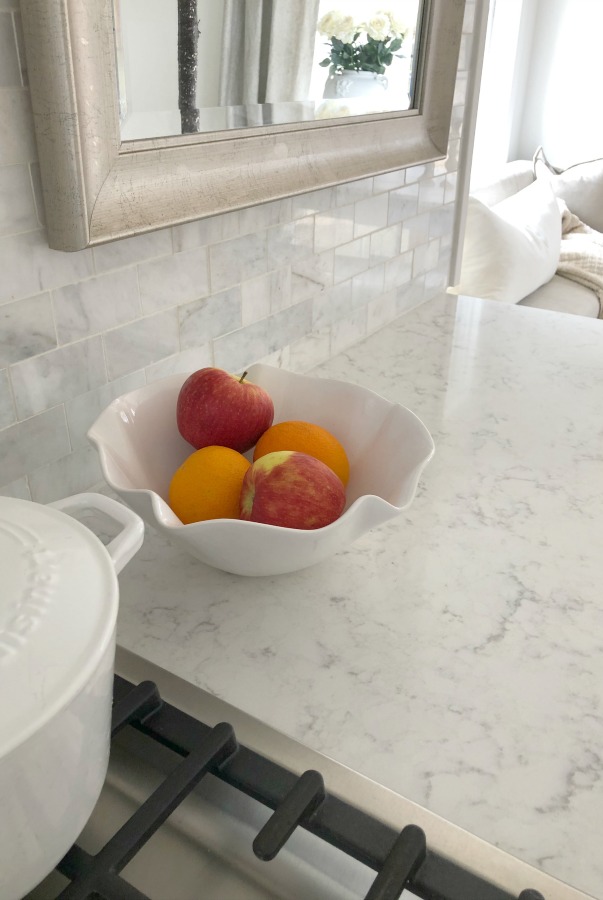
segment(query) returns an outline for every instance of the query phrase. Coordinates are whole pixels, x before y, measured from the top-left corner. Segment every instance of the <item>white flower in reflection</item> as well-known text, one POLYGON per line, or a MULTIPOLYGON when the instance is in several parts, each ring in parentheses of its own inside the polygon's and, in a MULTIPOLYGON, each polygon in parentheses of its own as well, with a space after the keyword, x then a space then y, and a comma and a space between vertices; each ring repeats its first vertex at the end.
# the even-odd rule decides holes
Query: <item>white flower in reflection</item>
POLYGON ((356 26, 352 17, 337 10, 332 10, 324 15, 318 23, 317 29, 320 34, 328 38, 335 38, 345 43, 352 43, 357 32, 356 26))

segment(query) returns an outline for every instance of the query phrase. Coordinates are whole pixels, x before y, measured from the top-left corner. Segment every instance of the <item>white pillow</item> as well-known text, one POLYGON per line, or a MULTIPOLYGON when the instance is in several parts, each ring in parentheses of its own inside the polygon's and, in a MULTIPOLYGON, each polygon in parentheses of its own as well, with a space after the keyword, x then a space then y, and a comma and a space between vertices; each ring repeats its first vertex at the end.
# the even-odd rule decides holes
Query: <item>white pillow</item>
POLYGON ((603 158, 577 164, 562 171, 557 170, 547 161, 543 151, 539 147, 534 157, 534 174, 538 180, 550 183, 553 191, 557 197, 565 201, 568 207, 582 222, 598 231, 603 232, 603 158))
POLYGON ((460 281, 453 293, 498 300, 509 303, 517 303, 553 277, 559 261, 561 242, 561 213, 555 197, 548 183, 536 182, 490 208, 474 197, 469 197, 460 281))

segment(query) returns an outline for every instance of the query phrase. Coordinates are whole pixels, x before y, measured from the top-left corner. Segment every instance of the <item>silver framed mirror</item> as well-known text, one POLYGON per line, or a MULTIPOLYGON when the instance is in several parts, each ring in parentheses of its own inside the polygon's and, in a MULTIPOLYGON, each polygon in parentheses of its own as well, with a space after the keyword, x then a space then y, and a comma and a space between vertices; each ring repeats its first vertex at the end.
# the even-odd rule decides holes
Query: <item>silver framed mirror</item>
POLYGON ((50 246, 54 249, 72 251, 102 243, 442 158, 446 155, 465 0, 424 0, 417 54, 414 109, 402 111, 139 140, 121 141, 113 0, 21 0, 32 101, 50 246))

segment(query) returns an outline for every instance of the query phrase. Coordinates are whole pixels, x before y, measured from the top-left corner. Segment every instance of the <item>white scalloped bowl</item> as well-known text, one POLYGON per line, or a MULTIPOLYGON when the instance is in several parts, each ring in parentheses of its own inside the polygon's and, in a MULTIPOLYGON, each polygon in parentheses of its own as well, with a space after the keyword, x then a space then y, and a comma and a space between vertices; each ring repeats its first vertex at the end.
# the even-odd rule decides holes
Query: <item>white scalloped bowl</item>
POLYGON ((180 436, 176 424, 176 404, 179 391, 187 375, 175 374, 115 399, 101 414, 87 434, 97 448, 104 477, 111 488, 148 523, 208 565, 239 575, 264 576, 293 572, 320 562, 345 548, 364 533, 401 513, 412 502, 421 472, 435 451, 431 435, 417 416, 406 408, 383 398, 367 389, 340 381, 300 375, 258 363, 250 368, 247 378, 267 389, 275 405, 275 422, 293 419, 310 421, 329 429, 345 447, 351 467, 346 506, 340 518, 326 527, 313 530, 300 530, 230 519, 220 519, 183 525, 167 504, 169 483, 175 470, 194 449, 180 436))

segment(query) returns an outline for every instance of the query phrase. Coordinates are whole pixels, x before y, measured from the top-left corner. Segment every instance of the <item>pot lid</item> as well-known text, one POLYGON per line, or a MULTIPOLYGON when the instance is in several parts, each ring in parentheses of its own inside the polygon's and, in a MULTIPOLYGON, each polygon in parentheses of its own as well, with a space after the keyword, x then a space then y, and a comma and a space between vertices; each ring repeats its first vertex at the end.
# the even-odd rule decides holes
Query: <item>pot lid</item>
POLYGON ((28 501, 1 497, 0 502, 0 758, 29 737, 75 697, 93 672, 113 636, 118 606, 117 576, 109 554, 99 539, 77 520, 53 508, 28 501))

